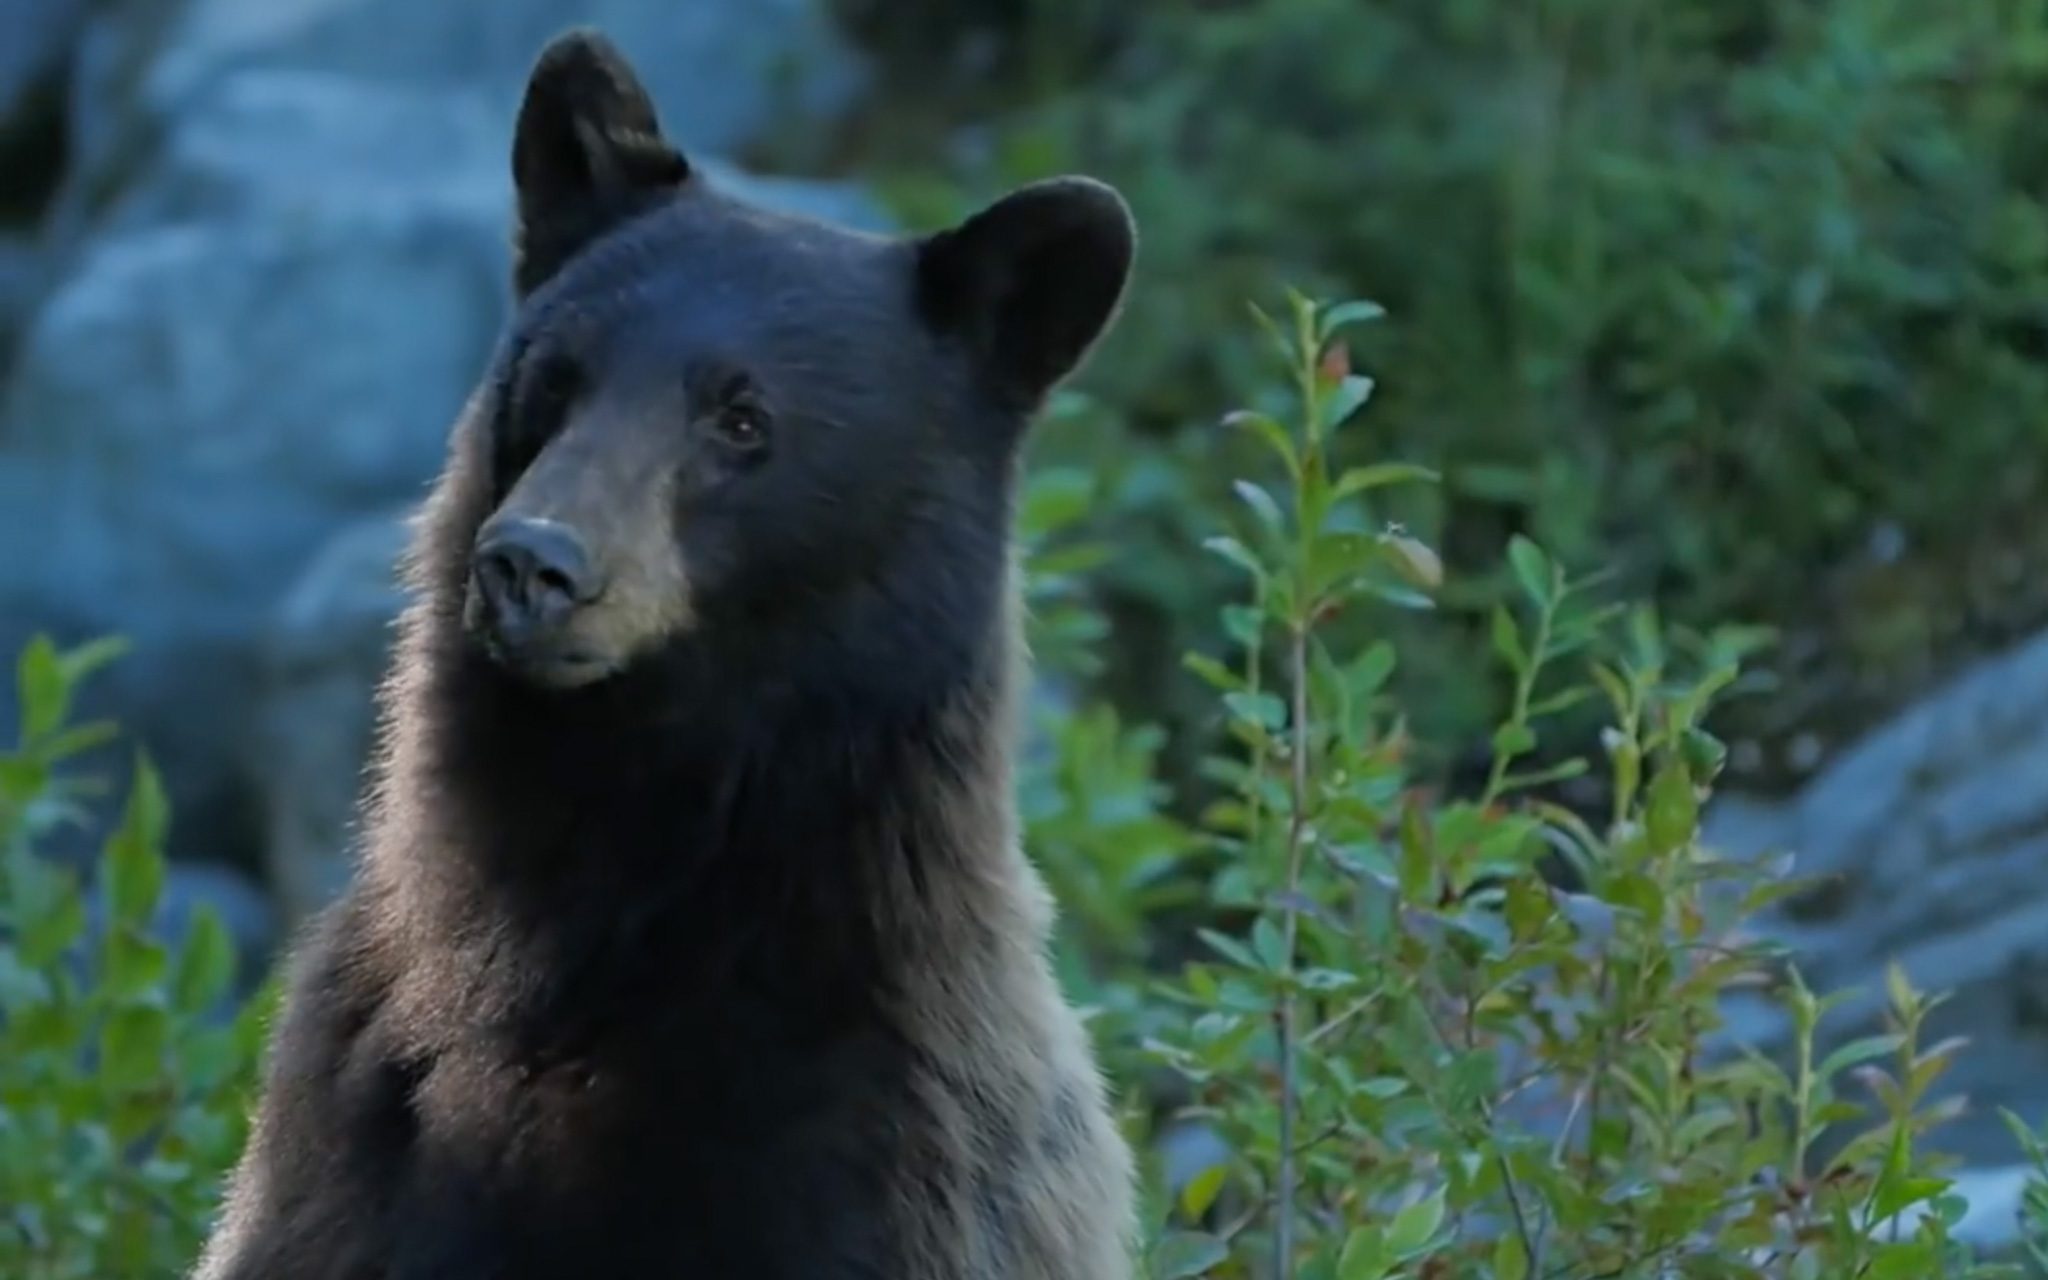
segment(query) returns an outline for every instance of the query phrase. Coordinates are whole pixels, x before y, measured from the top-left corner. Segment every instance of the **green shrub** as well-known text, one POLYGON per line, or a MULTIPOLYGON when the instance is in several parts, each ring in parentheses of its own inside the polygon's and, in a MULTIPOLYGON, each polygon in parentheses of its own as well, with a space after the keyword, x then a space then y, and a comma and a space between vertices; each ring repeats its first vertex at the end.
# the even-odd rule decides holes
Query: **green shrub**
POLYGON ((0 1275, 15 1280, 167 1280, 184 1274, 202 1241, 223 1175, 245 1138, 244 1106, 259 1052, 262 999, 223 1008, 233 989, 235 957, 229 935, 212 913, 199 912, 177 946, 165 946, 151 931, 165 874, 162 843, 168 816, 163 792, 147 759, 138 759, 119 823, 85 878, 39 848, 60 827, 80 820, 93 787, 71 771, 79 756, 113 736, 107 725, 69 723, 76 684, 116 652, 109 644, 63 654, 39 639, 19 659, 21 726, 17 747, 0 758, 0 1275))
MULTIPOLYGON (((1438 627, 1403 669, 1432 696, 1409 699, 1416 720, 1455 751, 1482 734, 1498 688, 1449 676, 1474 670, 1488 649, 1483 609, 1507 587, 1491 560, 1506 535, 1525 532, 1573 563, 1600 564, 1682 624, 1766 618, 1787 638, 1769 657, 1797 697, 1730 706, 1730 727, 1770 743, 1806 730, 1836 741, 1949 664, 2048 621, 2048 544, 2034 515, 2048 496, 2048 425, 2030 408, 2048 396, 2040 299, 2048 286, 2048 158, 2031 121, 2048 85, 2048 11, 2028 0, 1942 5, 1880 0, 1551 0, 1510 6, 1479 0, 1234 0, 1205 4, 1048 0, 973 9, 1025 51, 1060 47, 1061 33, 1089 33, 1063 77, 1037 65, 971 144, 934 145, 924 130, 876 127, 867 147, 895 160, 898 207, 922 226, 1014 181, 1072 168, 1102 174, 1130 194, 1144 232, 1136 289, 1086 382, 1115 411, 1050 452, 1100 470, 1109 511, 1101 530, 1131 550, 1101 577, 1118 623, 1108 665, 1118 696, 1185 723, 1200 711, 1156 678, 1205 633, 1230 582, 1194 559, 1187 534, 1216 509, 1245 463, 1209 437, 1211 409, 1257 384, 1253 352, 1227 339, 1242 303, 1282 276, 1324 293, 1368 288, 1404 319, 1367 348, 1390 371, 1374 442, 1439 467, 1445 481, 1406 515, 1443 549, 1466 628, 1438 627)), ((892 79, 894 123, 936 78, 892 79)), ((928 112, 957 124, 956 99, 936 89, 928 112)))
POLYGON ((1372 1280, 1382 1277, 1951 1277, 2003 1275, 1947 1236, 1965 1207, 1922 1138, 1955 1104, 1930 1105, 1927 1093, 1960 1046, 1921 1042, 1928 1000, 1891 975, 1888 1034, 1836 1046, 1821 1023, 1836 999, 1810 993, 1783 955, 1742 935, 1745 918, 1796 887, 1776 865, 1731 862, 1700 843, 1699 810, 1727 754, 1704 721, 1766 637, 1744 628, 1692 634, 1642 610, 1611 607, 1530 539, 1512 539, 1503 570, 1517 594, 1487 625, 1509 694, 1486 775, 1469 798, 1436 795, 1412 775, 1415 740, 1389 681, 1405 649, 1332 643, 1332 620, 1426 607, 1442 586, 1436 553, 1376 514, 1394 487, 1435 478, 1423 469, 1384 462, 1340 471, 1333 462, 1373 384, 1352 370, 1341 331, 1378 313, 1365 303, 1323 308, 1296 299, 1266 334, 1284 358, 1293 411, 1233 415, 1267 464, 1234 484, 1246 513, 1239 532, 1206 541, 1248 588, 1222 615, 1218 644, 1187 659, 1225 724, 1226 748, 1206 762, 1207 804, 1192 827, 1166 817, 1143 733, 1082 715, 1070 728, 1058 802, 1030 810, 1032 848, 1063 885, 1069 932, 1119 969, 1087 979, 1107 1055, 1121 1079, 1147 1084, 1131 1123, 1140 1138, 1192 1119, 1219 1136, 1228 1158, 1155 1188, 1150 1275, 1372 1280), (1561 714, 1599 708, 1606 810, 1591 819, 1555 802, 1557 784, 1593 771, 1583 758, 1530 762, 1561 714), (1798 1031, 1790 1061, 1768 1061, 1723 1033, 1719 1002, 1739 988, 1761 988, 1785 1005, 1798 1031), (1204 952, 1163 985, 1141 969, 1159 958, 1161 916, 1132 920, 1127 903, 1142 894, 1194 912, 1204 952), (1129 830, 1141 855, 1095 844, 1090 831, 1129 830), (1181 1082, 1164 1089, 1148 1061, 1181 1082))

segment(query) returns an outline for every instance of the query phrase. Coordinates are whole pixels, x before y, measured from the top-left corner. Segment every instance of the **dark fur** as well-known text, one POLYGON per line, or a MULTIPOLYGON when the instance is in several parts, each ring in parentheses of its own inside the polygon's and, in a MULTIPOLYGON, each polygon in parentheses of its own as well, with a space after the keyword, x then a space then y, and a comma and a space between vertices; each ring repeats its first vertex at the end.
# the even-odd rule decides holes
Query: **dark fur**
POLYGON ((300 944, 254 1135, 199 1273, 206 1280, 491 1280, 623 1276, 808 1280, 1122 1280, 1130 1172, 1078 1020, 1060 1001, 1043 954, 1048 904, 1016 845, 1010 794, 1011 701, 1019 669, 1008 531, 1017 449, 1036 399, 1081 358, 1116 304, 1131 247, 1120 201, 1092 183, 1048 185, 932 241, 874 239, 743 208, 706 189, 665 146, 635 81, 601 40, 579 34, 544 54, 519 125, 520 303, 501 356, 456 428, 448 467, 420 523, 411 570, 416 596, 383 697, 385 725, 358 880, 300 944), (471 541, 494 510, 552 475, 541 498, 571 511, 642 512, 601 526, 614 563, 634 566, 591 627, 609 665, 602 678, 561 688, 535 683, 487 655, 468 609, 471 541), (686 426, 704 416, 708 371, 740 364, 772 399, 779 454, 739 479, 686 426))

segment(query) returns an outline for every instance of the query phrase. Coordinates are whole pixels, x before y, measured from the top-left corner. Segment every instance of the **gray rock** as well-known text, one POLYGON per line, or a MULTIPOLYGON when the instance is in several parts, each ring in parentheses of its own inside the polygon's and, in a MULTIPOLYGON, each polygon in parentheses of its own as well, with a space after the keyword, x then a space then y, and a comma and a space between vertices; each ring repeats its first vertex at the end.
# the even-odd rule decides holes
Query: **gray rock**
POLYGON ((2033 1172, 2030 1166, 2009 1164, 1991 1168, 1968 1169, 1956 1173, 1951 1191, 1965 1200, 1970 1208, 1950 1232, 1951 1237, 1986 1253, 2002 1252, 2021 1240, 2021 1215, 2023 1199, 2033 1172))
POLYGON ((403 513, 395 512, 351 525, 329 541, 285 599, 267 629, 261 665, 262 693, 250 767, 263 797, 267 870, 273 892, 290 925, 327 903, 346 880, 360 782, 373 731, 373 691, 389 660, 393 621, 404 602, 396 571, 410 530, 403 513))
POLYGON ((46 219, 56 241, 74 245, 85 235, 98 211, 125 186, 157 140, 161 123, 140 109, 141 81, 186 0, 123 0, 118 4, 93 4, 73 54, 65 106, 68 174, 46 219))
POLYGON ((428 3, 406 0, 195 0, 167 41, 165 54, 151 69, 143 92, 147 110, 161 118, 175 118, 193 96, 233 69, 248 66, 332 71, 385 83, 470 85, 507 123, 537 52, 548 39, 570 25, 594 25, 613 37, 650 81, 672 135, 695 149, 727 155, 759 137, 782 107, 818 116, 841 107, 858 87, 863 72, 816 0, 755 0, 678 4, 665 0, 495 0, 491 3, 428 3))
POLYGON ((1171 1125, 1157 1139, 1156 1150, 1161 1166, 1161 1182, 1170 1195, 1177 1198, 1186 1185, 1207 1170, 1230 1161, 1234 1154, 1229 1144, 1212 1126, 1197 1122, 1187 1122, 1171 1125))
POLYGON ((60 73, 69 50, 84 27, 88 7, 87 0, 0 0, 0 59, 0 133, 4 133, 9 122, 34 93, 50 84, 60 73))
POLYGON ((39 246, 30 237, 0 235, 0 380, 4 378, 16 342, 30 320, 42 293, 48 261, 39 246))
POLYGON ((308 196, 298 153, 360 155, 350 121, 397 118, 378 90, 320 85, 303 134, 232 144, 254 107, 290 96, 270 82, 226 85, 194 110, 193 140, 168 147, 129 224, 93 244, 34 320, 0 419, 0 555, 0 652, 13 652, 31 626, 72 639, 115 630, 132 638, 135 651, 100 682, 103 699, 161 760, 179 810, 181 846, 237 855, 250 851, 258 822, 236 759, 252 708, 258 627, 321 541, 350 518, 417 498, 442 457, 446 432, 495 339, 505 292, 502 198, 479 174, 458 109, 433 110, 417 121, 416 147, 439 147, 443 165, 412 156, 387 180, 371 165, 308 196))
POLYGON ((256 69, 229 75, 197 97, 107 217, 106 231, 117 232, 158 224, 249 218, 281 223, 319 217, 329 210, 375 211, 388 219, 453 225, 476 240, 476 252, 500 254, 511 200, 506 126, 477 94, 451 89, 372 85, 328 72, 256 69))
MULTIPOLYGON (((509 116, 473 89, 374 85, 326 71, 256 69, 232 74, 198 98, 108 217, 109 230, 236 216, 286 218, 333 204, 374 204, 406 211, 429 211, 488 224, 493 251, 505 241, 511 207, 509 116)), ((855 185, 753 173, 709 154, 691 159, 708 180, 748 201, 876 231, 889 226, 887 214, 866 190, 855 185)))
MULTIPOLYGON (((1797 876, 1825 878, 1822 887, 1762 920, 1763 930, 1795 951, 1803 973, 1817 990, 1855 992, 1823 1028, 1836 1041, 1882 1029, 1884 968, 1896 962, 1919 990, 1949 995, 1927 1025, 1929 1041, 1960 1035, 1971 1041, 1941 1081, 1940 1092, 1967 1094, 1971 1113, 1933 1135, 1935 1144, 1974 1160, 2008 1159, 2015 1153, 1996 1108, 2008 1107, 2035 1121, 2048 1107, 2048 762, 2048 634, 1965 674, 1858 743, 1787 803, 1771 804, 1731 797, 1717 803, 1707 816, 1709 840, 1736 854, 1789 848, 1797 876)), ((1743 1033, 1768 1049, 1783 1041, 1789 1027, 1744 1008, 1743 1033)))

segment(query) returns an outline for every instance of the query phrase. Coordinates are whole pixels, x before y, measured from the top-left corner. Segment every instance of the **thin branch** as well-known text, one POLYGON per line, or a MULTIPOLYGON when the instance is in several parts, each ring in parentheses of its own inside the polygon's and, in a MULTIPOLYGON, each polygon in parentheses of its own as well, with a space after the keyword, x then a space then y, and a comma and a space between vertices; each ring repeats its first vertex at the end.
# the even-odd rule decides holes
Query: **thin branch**
MULTIPOLYGON (((1529 1267, 1528 1272, 1533 1275, 1541 1274, 1543 1232, 1531 1230, 1512 1169, 1503 1151, 1495 1150, 1495 1160, 1529 1267)), ((1457 1053, 1454 1043, 1442 1028, 1429 1006, 1428 992, 1417 989, 1415 1007, 1445 1052, 1451 1054, 1457 1053)), ((1489 1134, 1495 1132, 1493 1108, 1482 1098, 1477 1101, 1481 1127, 1489 1134)))
MULTIPOLYGON (((1288 829, 1286 899, 1283 909, 1283 948, 1290 985, 1298 935, 1298 913, 1294 903, 1298 895, 1308 814, 1308 627, 1301 621, 1291 631, 1290 678, 1292 703, 1290 824, 1288 829)), ((1297 1075, 1294 995, 1291 988, 1283 990, 1274 1010, 1280 1079, 1278 1183, 1276 1201, 1275 1280, 1290 1280, 1294 1273, 1293 1221, 1295 1188, 1295 1110, 1297 1103, 1297 1075)))

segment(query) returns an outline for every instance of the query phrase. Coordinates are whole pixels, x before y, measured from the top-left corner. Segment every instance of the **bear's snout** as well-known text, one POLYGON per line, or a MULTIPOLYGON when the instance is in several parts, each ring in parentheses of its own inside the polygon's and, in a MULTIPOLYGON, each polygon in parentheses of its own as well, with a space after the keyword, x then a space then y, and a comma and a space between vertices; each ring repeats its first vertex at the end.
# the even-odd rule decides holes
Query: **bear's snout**
POLYGON ((537 676, 547 676, 557 667, 567 671, 586 659, 564 647, 569 619, 602 593, 602 581, 583 542, 573 529, 554 521, 536 518, 491 520, 477 536, 471 560, 471 589, 476 607, 476 623, 495 657, 537 676))

